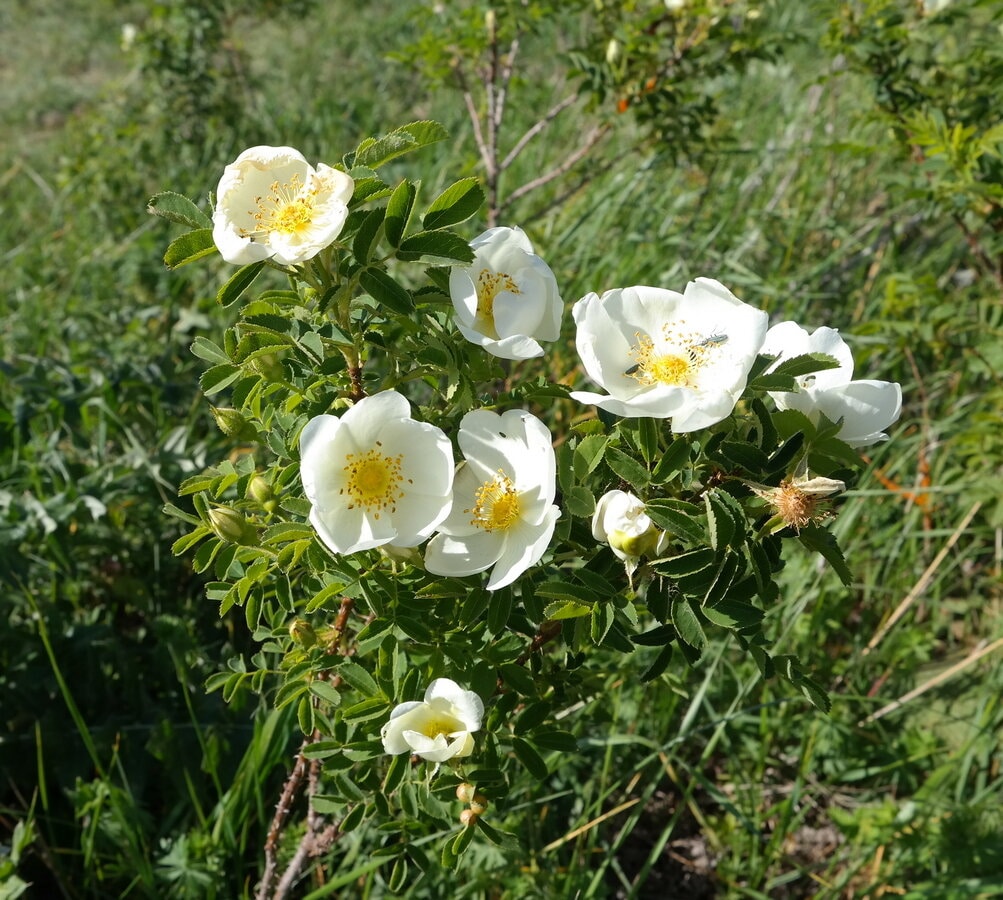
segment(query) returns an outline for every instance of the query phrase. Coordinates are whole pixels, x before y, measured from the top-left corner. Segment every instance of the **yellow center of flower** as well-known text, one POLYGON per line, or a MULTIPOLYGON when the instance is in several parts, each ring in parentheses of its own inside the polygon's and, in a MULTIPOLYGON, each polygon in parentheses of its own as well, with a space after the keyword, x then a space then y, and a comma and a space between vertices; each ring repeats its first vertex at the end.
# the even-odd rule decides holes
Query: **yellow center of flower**
POLYGON ((498 339, 498 333, 495 327, 493 305, 498 293, 505 291, 515 294, 521 294, 519 287, 508 274, 492 272, 488 269, 482 269, 477 278, 476 283, 477 303, 474 326, 481 333, 493 339, 498 339))
MULTIPOLYGON (((377 441, 375 447, 362 454, 348 453, 343 471, 347 474, 347 483, 340 493, 347 493, 350 499, 348 509, 362 506, 378 520, 383 511, 395 512, 397 501, 405 495, 401 487, 405 480, 402 471, 402 454, 393 456, 382 453, 382 444, 377 441)), ((407 483, 412 483, 412 479, 406 479, 407 483)))
POLYGON ((422 724, 420 731, 427 737, 433 739, 441 735, 446 736, 462 729, 462 723, 451 717, 443 716, 438 718, 433 718, 422 724))
POLYGON ((311 224, 314 213, 314 203, 317 191, 305 191, 299 174, 293 174, 287 183, 276 182, 271 183, 268 196, 255 198, 256 210, 251 210, 250 214, 255 221, 256 227, 253 234, 264 234, 272 232, 294 234, 303 230, 311 224))
POLYGON ((637 362, 625 372, 644 386, 659 384, 682 387, 696 387, 698 373, 713 353, 722 347, 729 339, 723 333, 705 336, 666 324, 663 336, 665 343, 671 348, 666 352, 657 352, 653 340, 647 335, 636 334, 637 344, 629 353, 637 362))
POLYGON ((511 479, 500 470, 495 477, 483 483, 477 491, 473 510, 464 510, 472 513, 471 524, 488 531, 507 530, 520 516, 520 504, 519 495, 511 479))

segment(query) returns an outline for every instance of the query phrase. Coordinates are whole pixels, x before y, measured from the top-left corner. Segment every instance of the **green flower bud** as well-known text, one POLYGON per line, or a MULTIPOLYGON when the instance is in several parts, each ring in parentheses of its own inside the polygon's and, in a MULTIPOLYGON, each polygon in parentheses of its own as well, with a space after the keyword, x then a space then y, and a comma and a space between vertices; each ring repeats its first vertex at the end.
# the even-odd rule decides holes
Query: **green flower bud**
POLYGON ((248 496, 264 506, 274 499, 274 493, 269 482, 260 475, 256 474, 251 480, 248 486, 248 496))
POLYGON ((225 507, 218 507, 210 510, 208 514, 211 526, 218 537, 227 542, 245 546, 255 545, 258 537, 257 529, 249 522, 243 514, 231 508, 225 507))
POLYGON ((241 440, 254 440, 258 437, 254 428, 238 410, 231 408, 225 408, 210 406, 211 412, 218 427, 225 435, 241 440))
POLYGON ((480 817, 480 816, 471 809, 464 809, 460 814, 459 819, 461 823, 465 828, 474 825, 480 817))
POLYGON ((294 641, 306 649, 310 648, 316 644, 318 639, 315 630, 306 620, 300 619, 296 619, 289 625, 289 634, 294 641))
POLYGON ((658 529, 650 528, 641 535, 629 534, 621 530, 614 530, 607 536, 610 546, 630 557, 652 556, 656 555, 660 537, 658 529))

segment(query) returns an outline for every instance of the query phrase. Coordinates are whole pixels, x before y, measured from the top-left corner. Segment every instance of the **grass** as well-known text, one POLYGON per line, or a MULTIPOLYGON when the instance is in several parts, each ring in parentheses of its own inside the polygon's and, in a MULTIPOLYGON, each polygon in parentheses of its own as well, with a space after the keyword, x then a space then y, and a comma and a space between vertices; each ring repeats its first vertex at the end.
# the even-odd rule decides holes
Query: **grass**
MULTIPOLYGON (((461 881, 430 871, 413 878, 408 896, 539 896, 622 897, 981 897, 1003 891, 1000 748, 1002 653, 990 649, 1000 637, 1000 520, 992 495, 1000 454, 985 430, 1000 419, 995 369, 985 355, 1002 313, 985 279, 965 283, 972 262, 957 226, 903 186, 902 161, 872 119, 867 84, 818 51, 821 24, 833 4, 769 7, 777 31, 809 35, 730 84, 722 108, 733 142, 707 154, 702 165, 674 164, 663 148, 629 151, 636 135, 626 123, 601 151, 617 162, 549 212, 564 183, 527 198, 515 209, 557 274, 567 300, 629 282, 677 286, 708 273, 773 314, 841 328, 853 337, 860 375, 901 380, 907 408, 891 442, 869 449, 872 465, 833 523, 857 580, 848 591, 806 554, 792 556, 784 573, 784 602, 768 614, 776 651, 797 653, 834 692, 834 712, 825 718, 720 643, 693 672, 680 666, 643 688, 635 670, 608 672, 610 659, 592 661, 605 688, 567 721, 589 721, 578 757, 554 757, 546 791, 526 783, 492 821, 524 837, 518 849, 475 845, 461 881)), ((219 620, 186 562, 169 555, 175 533, 159 511, 182 479, 228 452, 196 389, 200 365, 186 350, 194 334, 217 332, 227 318, 210 301, 222 272, 164 272, 159 260, 168 235, 143 213, 147 196, 164 187, 203 196, 239 148, 260 141, 293 144, 313 158, 337 157, 361 137, 425 115, 447 122, 457 140, 420 163, 427 183, 476 171, 473 143, 457 94, 429 90, 383 56, 408 34, 316 8, 305 29, 294 4, 227 17, 216 64, 240 62, 226 103, 207 110, 214 129, 189 143, 174 141, 154 77, 118 48, 121 23, 154 21, 145 4, 38 4, 1 13, 12 55, 0 75, 0 124, 14 137, 0 158, 7 210, 0 227, 5 290, 0 418, 0 574, 8 600, 0 639, 1 740, 0 855, 21 821, 37 836, 16 870, 42 896, 251 896, 268 822, 295 745, 290 718, 246 699, 228 708, 201 686, 226 658, 255 650, 239 619, 219 620)), ((328 881, 303 889, 319 898, 353 883, 360 896, 387 896, 388 867, 370 855, 380 836, 364 830, 328 855, 328 881)), ((535 142, 511 174, 519 184, 573 146, 582 122, 566 117, 535 142)), ((527 79, 511 103, 513 136, 553 102, 554 85, 527 79)), ((569 348, 554 355, 554 376, 570 377, 577 362, 569 348)), ((0 891, 17 883, 0 858, 0 891)))

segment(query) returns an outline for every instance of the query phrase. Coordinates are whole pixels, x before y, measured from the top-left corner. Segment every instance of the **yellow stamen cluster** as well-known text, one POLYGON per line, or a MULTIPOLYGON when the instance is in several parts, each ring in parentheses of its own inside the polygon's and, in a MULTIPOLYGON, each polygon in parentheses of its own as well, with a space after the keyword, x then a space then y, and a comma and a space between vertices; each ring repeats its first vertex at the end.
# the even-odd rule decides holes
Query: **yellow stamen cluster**
MULTIPOLYGON (((402 453, 392 456, 382 453, 381 443, 377 441, 375 447, 362 454, 348 453, 343 471, 347 474, 347 484, 339 493, 350 495, 349 510, 361 505, 377 519, 383 511, 395 512, 397 501, 405 495, 400 485, 405 481, 402 472, 402 453)), ((407 483, 412 483, 412 479, 407 479, 407 483)))
POLYGON ((477 304, 475 320, 475 327, 483 334, 493 339, 497 339, 498 335, 494 322, 493 304, 499 292, 505 291, 515 294, 521 294, 520 289, 513 279, 507 273, 497 273, 487 269, 481 269, 476 281, 477 304))
POLYGON ((442 716, 422 723, 420 730, 422 734, 429 738, 434 739, 439 736, 447 736, 463 729, 463 723, 453 717, 442 716))
POLYGON ((471 524, 490 532, 508 529, 520 516, 520 506, 519 495, 511 479, 499 469, 498 474, 490 480, 483 483, 477 491, 475 497, 476 502, 473 510, 464 510, 472 513, 471 524))
POLYGON ((301 178, 297 172, 286 183, 274 182, 270 185, 268 197, 255 197, 256 210, 249 211, 256 224, 253 234, 263 234, 273 232, 292 234, 302 230, 310 225, 312 221, 317 190, 304 191, 301 178))
MULTIPOLYGON (((663 329, 663 344, 673 348, 668 353, 657 353, 653 341, 648 335, 636 334, 637 344, 631 351, 631 356, 636 360, 636 364, 625 372, 644 386, 659 384, 681 387, 695 387, 697 375, 712 353, 718 350, 728 339, 722 335, 713 335, 709 338, 675 325, 666 324, 663 329)), ((679 321, 678 326, 685 325, 679 321)))

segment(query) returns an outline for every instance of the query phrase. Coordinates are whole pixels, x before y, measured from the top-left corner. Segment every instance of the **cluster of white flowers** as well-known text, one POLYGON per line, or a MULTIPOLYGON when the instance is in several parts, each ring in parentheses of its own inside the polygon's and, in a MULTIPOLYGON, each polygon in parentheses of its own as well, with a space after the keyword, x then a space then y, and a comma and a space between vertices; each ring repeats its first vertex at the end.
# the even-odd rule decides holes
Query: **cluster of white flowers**
MULTIPOLYGON (((300 436, 302 486, 311 505, 310 520, 322 542, 335 554, 414 548, 426 542, 423 565, 432 574, 461 577, 486 572, 488 591, 508 586, 544 556, 561 512, 555 504, 556 464, 551 434, 544 423, 526 411, 469 411, 461 420, 456 440, 464 459, 455 466, 451 442, 439 427, 413 419, 407 398, 389 389, 360 400, 341 416, 319 415, 307 422, 300 436)), ((834 329, 822 327, 811 334, 790 321, 768 329, 768 315, 743 302, 717 281, 698 277, 681 292, 650 286, 634 286, 585 295, 573 306, 577 348, 586 376, 605 392, 572 391, 571 398, 620 416, 669 420, 672 432, 686 433, 713 426, 733 414, 758 355, 775 356, 771 369, 794 357, 815 352, 833 357, 839 366, 797 379, 798 391, 771 394, 778 408, 840 423, 840 438, 858 448, 882 440, 902 409, 899 384, 853 379, 851 350, 834 329)), ((225 169, 217 191, 212 234, 222 256, 235 265, 267 260, 282 266, 300 266, 334 243, 345 223, 355 183, 348 174, 320 163, 315 169, 293 148, 260 146, 248 149, 225 169)), ((498 358, 518 361, 543 355, 542 342, 559 339, 563 306, 556 278, 520 228, 491 228, 472 241, 473 263, 452 268, 449 285, 456 327, 464 337, 498 358)), ((387 753, 410 752, 436 763, 469 755, 484 712, 482 699, 444 677, 430 683, 424 701, 398 704, 381 733, 387 753)), ((598 500, 592 522, 593 537, 609 545, 631 577, 643 558, 665 554, 670 539, 653 524, 640 497, 614 489, 598 500)), ((801 506, 791 514, 796 522, 810 522, 814 509, 803 511, 804 485, 793 485, 801 506)), ((667 9, 680 10, 683 0, 665 0, 667 9)))

